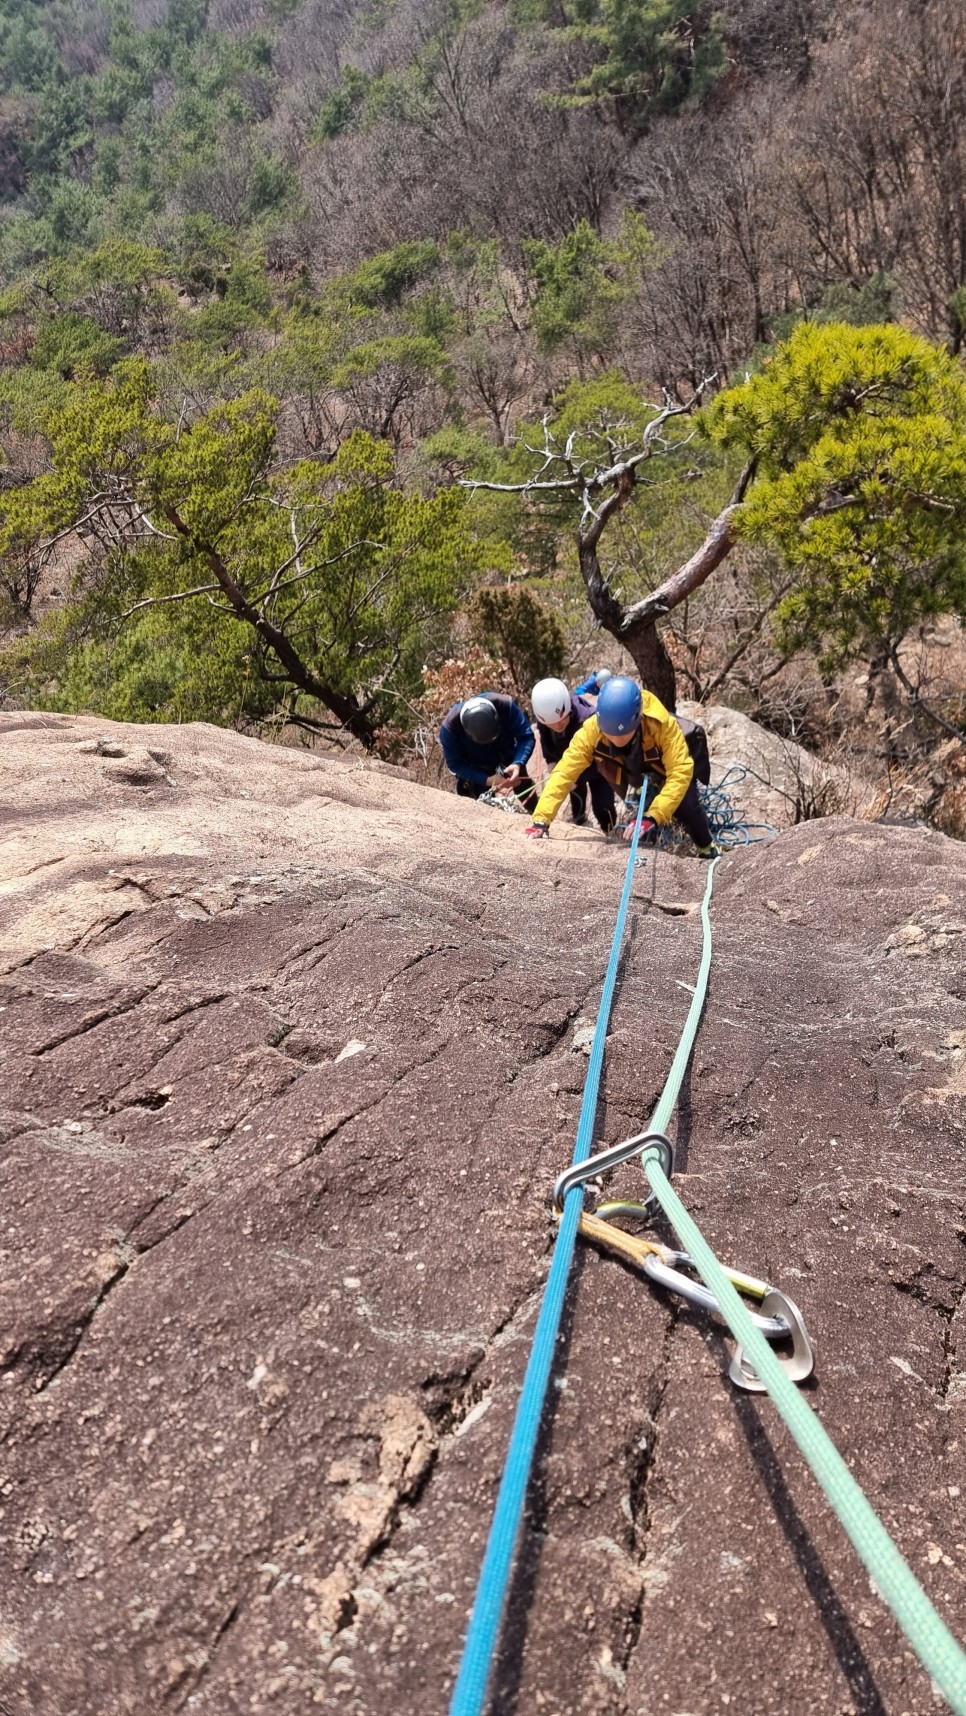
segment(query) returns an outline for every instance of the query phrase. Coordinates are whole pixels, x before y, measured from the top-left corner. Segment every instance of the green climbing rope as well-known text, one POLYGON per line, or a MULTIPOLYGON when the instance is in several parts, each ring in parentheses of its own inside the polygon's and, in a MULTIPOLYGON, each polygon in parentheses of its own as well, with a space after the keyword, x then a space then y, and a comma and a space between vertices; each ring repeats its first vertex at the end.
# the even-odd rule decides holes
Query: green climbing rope
POLYGON ((781 1366, 693 1220, 671 1186, 656 1155, 645 1155, 644 1168, 649 1185, 719 1306, 728 1327, 761 1380, 883 1599, 887 1602, 918 1657, 958 1716, 966 1716, 966 1656, 914 1575, 817 1417, 781 1366))
MULTIPOLYGON (((845 1463, 819 1419, 790 1380, 664 1172, 656 1149, 644 1152, 643 1165, 648 1183, 709 1290, 714 1294, 727 1325, 761 1380, 883 1599, 888 1604, 920 1660, 958 1716, 966 1716, 966 1655, 936 1610, 845 1463)), ((664 1132, 670 1122, 701 1018, 711 965, 712 939, 709 909, 715 867, 712 863, 701 908, 703 931, 702 957, 692 1003, 668 1077, 649 1129, 664 1132)))

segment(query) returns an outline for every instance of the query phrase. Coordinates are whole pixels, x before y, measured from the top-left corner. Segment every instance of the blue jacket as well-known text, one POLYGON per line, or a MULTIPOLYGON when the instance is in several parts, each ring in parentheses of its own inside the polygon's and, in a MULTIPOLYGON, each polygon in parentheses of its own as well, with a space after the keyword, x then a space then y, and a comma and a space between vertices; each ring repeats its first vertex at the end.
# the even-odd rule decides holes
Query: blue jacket
POLYGON ((575 687, 574 696, 588 695, 592 695, 596 697, 600 689, 597 678, 597 669, 584 681, 575 687))
POLYGON ((526 765, 534 749, 535 738, 525 713, 515 701, 507 695, 487 691, 480 694, 494 705, 500 721, 500 730, 495 740, 485 745, 474 743, 465 732, 459 719, 463 701, 453 704, 442 722, 439 733, 440 743, 448 769, 454 776, 482 785, 500 768, 515 764, 526 765))

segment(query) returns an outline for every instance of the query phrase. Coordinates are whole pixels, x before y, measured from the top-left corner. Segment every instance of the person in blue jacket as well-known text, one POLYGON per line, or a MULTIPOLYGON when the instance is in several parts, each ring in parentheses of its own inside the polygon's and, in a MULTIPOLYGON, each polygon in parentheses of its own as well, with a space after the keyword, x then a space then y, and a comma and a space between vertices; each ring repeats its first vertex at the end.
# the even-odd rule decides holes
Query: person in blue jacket
MULTIPOLYGON (((546 678, 534 685, 531 694, 531 704, 544 760, 551 769, 561 760, 571 741, 582 725, 595 712, 596 704, 578 690, 571 695, 564 682, 557 678, 546 678)), ((613 788, 593 763, 578 779, 570 790, 571 817, 576 826, 586 825, 588 790, 596 821, 605 835, 614 829, 617 819, 616 802, 613 788)))
POLYGON ((535 747, 535 737, 523 709, 510 696, 488 691, 479 696, 455 703, 444 718, 438 735, 447 766, 455 778, 457 795, 478 799, 488 790, 501 794, 513 793, 531 815, 539 794, 525 768, 535 747))
POLYGON ((574 696, 597 696, 605 682, 613 676, 610 669, 602 668, 593 672, 582 682, 574 688, 574 696))

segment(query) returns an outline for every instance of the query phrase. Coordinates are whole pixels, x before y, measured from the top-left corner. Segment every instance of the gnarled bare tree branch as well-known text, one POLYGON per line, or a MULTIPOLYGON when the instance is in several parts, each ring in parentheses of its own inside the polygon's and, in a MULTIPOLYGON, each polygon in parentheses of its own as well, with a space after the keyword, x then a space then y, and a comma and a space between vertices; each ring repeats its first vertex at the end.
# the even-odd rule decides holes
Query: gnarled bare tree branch
POLYGON ((895 674, 905 691, 913 708, 920 710, 929 719, 961 744, 966 746, 966 732, 938 713, 920 694, 907 675, 901 663, 897 642, 891 642, 889 648, 889 658, 895 674))
POLYGON ((573 434, 562 448, 555 440, 546 418, 543 423, 543 446, 527 448, 541 463, 531 479, 513 484, 466 479, 461 485, 472 491, 481 489, 522 494, 574 494, 580 499, 581 513, 576 535, 579 563, 588 599, 597 622, 626 648, 651 689, 672 709, 675 702, 675 678, 673 665, 655 623, 700 587, 731 551, 735 541, 734 523, 755 471, 755 460, 746 467, 727 506, 712 523, 703 543, 688 561, 645 598, 627 608, 615 595, 601 569, 597 548, 608 522, 631 500, 639 469, 647 460, 673 450, 662 432, 669 419, 691 414, 716 377, 706 376, 685 402, 666 397, 645 429, 636 449, 621 449, 609 465, 589 469, 573 460, 573 434), (559 474, 546 474, 559 465, 559 474))

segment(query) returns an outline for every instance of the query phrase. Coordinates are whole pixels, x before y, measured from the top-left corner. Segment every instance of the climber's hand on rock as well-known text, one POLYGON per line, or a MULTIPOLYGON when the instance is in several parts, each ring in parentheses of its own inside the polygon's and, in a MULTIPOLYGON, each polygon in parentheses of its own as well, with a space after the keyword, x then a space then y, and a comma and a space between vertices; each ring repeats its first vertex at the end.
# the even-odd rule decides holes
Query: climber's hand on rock
MULTIPOLYGON (((652 819, 646 816, 641 818, 640 831, 640 837, 642 841, 655 829, 656 825, 652 819)), ((635 822, 627 822, 623 832, 623 840, 630 841, 634 838, 635 822)))

